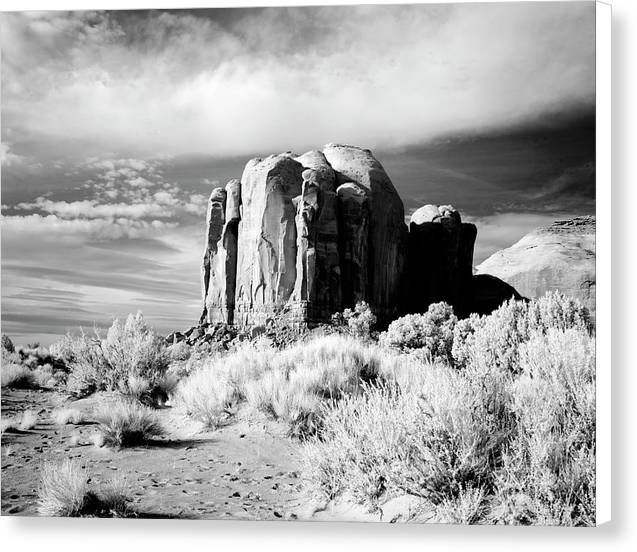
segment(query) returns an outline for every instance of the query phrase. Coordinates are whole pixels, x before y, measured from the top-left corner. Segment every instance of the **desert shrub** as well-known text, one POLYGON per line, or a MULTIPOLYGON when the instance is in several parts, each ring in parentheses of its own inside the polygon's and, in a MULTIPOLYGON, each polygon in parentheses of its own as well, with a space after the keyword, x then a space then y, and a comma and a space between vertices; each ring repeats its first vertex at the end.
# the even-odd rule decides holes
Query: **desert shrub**
POLYGON ((384 345, 397 348, 404 351, 417 349, 421 350, 433 360, 448 361, 451 357, 454 334, 454 329, 457 319, 453 312, 453 308, 444 302, 431 304, 426 313, 407 315, 392 322, 385 333, 381 333, 380 340, 384 345))
POLYGON ((477 482, 488 486, 499 457, 498 449, 510 438, 511 420, 506 405, 505 380, 491 382, 492 388, 487 391, 483 380, 471 381, 447 366, 432 365, 426 370, 420 370, 420 389, 405 390, 395 383, 371 387, 362 395, 348 397, 328 409, 324 417, 321 439, 313 440, 305 449, 306 476, 314 492, 330 498, 344 493, 366 504, 375 504, 379 499, 388 495, 408 494, 419 496, 437 504, 449 498, 457 498, 463 489, 477 482))
POLYGON ((587 334, 592 331, 587 310, 581 303, 558 292, 550 292, 539 298, 530 302, 509 300, 489 315, 480 317, 475 315, 455 325, 452 356, 456 365, 461 368, 473 364, 485 367, 494 366, 506 371, 520 372, 519 357, 520 345, 537 332, 544 333, 551 329, 565 330, 573 327, 587 334))
POLYGON ((72 392, 81 396, 87 395, 97 390, 105 388, 106 376, 110 367, 102 349, 102 340, 96 329, 92 335, 87 334, 82 330, 79 335, 67 334, 59 341, 51 346, 51 351, 71 369, 67 379, 67 388, 72 392))
POLYGON ((33 371, 22 365, 11 363, 7 364, 3 364, 0 370, 1 386, 2 388, 31 389, 37 387, 37 383, 33 371))
POLYGON ((145 406, 129 401, 121 401, 114 404, 104 405, 94 416, 99 425, 99 431, 106 445, 121 447, 128 447, 142 444, 154 438, 163 436, 165 431, 155 411, 145 406))
POLYGON ((24 430, 28 430, 33 429, 36 425, 38 420, 38 416, 36 412, 32 410, 26 410, 21 414, 19 425, 19 429, 24 430))
POLYGON ((109 366, 109 370, 105 376, 105 388, 126 391, 128 383, 130 377, 140 377, 148 381, 150 388, 154 387, 165 374, 169 363, 169 357, 165 343, 144 321, 142 313, 138 311, 136 315, 129 314, 124 324, 117 318, 107 332, 106 338, 102 343, 103 352, 109 366))
POLYGON ((192 350, 191 346, 185 341, 181 341, 173 344, 168 347, 168 353, 171 361, 180 362, 186 361, 190 358, 192 350))
POLYGON ((92 490, 89 485, 89 478, 84 468, 75 460, 67 460, 57 463, 45 463, 41 469, 41 478, 38 493, 38 513, 43 516, 70 517, 125 517, 132 513, 128 505, 130 501, 126 495, 123 483, 114 481, 96 490, 92 490))
POLYGON ((76 425, 82 423, 84 420, 84 416, 80 410, 69 408, 54 411, 52 414, 52 419, 56 425, 62 425, 71 424, 76 425))
POLYGON ((214 429, 220 426, 232 413, 233 407, 237 404, 238 398, 236 389, 215 369, 201 369, 192 374, 182 385, 178 386, 176 398, 176 404, 182 407, 186 414, 202 422, 206 427, 214 429))
POLYGON ((342 327, 346 326, 351 334, 362 339, 369 338, 378 318, 371 310, 370 306, 364 301, 359 301, 355 306, 354 310, 347 308, 341 313, 335 313, 332 317, 332 324, 337 327, 342 327))
POLYGON ((8 335, 2 333, 1 338, 1 346, 3 350, 8 352, 10 353, 14 353, 15 351, 15 347, 12 341, 8 335))
POLYGON ((521 374, 512 385, 512 406, 518 422, 516 437, 503 457, 503 468, 499 471, 497 489, 492 515, 493 521, 507 523, 533 523, 555 525, 592 525, 595 521, 595 363, 594 340, 588 333, 579 329, 570 328, 565 330, 549 329, 546 333, 536 332, 520 349, 521 374))
POLYGON ((139 311, 136 315, 129 315, 124 323, 116 319, 108 331, 105 339, 101 339, 96 330, 91 337, 83 332, 78 336, 67 335, 52 348, 56 355, 67 363, 71 370, 68 379, 67 385, 71 391, 83 395, 98 390, 114 390, 140 398, 145 394, 152 395, 154 390, 163 385, 170 358, 164 341, 145 323, 142 315, 139 311))

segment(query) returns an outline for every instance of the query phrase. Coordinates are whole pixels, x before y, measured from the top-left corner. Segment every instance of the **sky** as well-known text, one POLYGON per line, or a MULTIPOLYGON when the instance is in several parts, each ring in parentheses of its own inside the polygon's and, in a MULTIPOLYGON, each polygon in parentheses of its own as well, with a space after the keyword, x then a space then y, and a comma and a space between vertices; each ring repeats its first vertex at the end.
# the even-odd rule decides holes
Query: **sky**
POLYGON ((240 175, 248 158, 284 151, 304 152, 330 142, 348 143, 370 148, 388 172, 409 213, 425 203, 452 203, 466 220, 478 224, 475 264, 541 225, 569 216, 594 213, 595 175, 594 2, 565 2, 226 9, 154 11, 16 12, 0 14, 1 82, 1 283, 2 331, 21 341, 52 342, 71 329, 109 326, 112 319, 139 310, 163 334, 195 324, 200 312, 199 265, 203 249, 206 200, 212 188, 240 175))

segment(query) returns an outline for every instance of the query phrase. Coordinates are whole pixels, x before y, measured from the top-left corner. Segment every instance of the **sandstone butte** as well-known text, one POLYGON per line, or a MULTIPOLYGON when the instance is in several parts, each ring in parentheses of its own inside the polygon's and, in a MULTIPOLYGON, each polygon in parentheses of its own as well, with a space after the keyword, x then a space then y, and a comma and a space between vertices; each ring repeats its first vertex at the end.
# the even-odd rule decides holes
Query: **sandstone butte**
MULTIPOLYGON (((489 312, 510 297, 521 297, 506 271, 496 270, 490 275, 473 276, 473 253, 477 232, 476 225, 461 222, 460 213, 451 206, 426 205, 415 211, 406 226, 403 203, 385 170, 368 149, 346 145, 328 144, 320 151, 311 151, 299 156, 289 152, 248 160, 240 180, 231 180, 225 187, 212 190, 207 210, 205 246, 202 265, 203 310, 200 323, 225 323, 245 327, 263 325, 276 318, 292 325, 311 325, 329 321, 332 314, 354 306, 359 301, 366 301, 383 324, 405 313, 424 312, 432 302, 447 301, 461 317, 471 312, 489 312)), ((523 295, 536 296, 525 289, 523 295)))

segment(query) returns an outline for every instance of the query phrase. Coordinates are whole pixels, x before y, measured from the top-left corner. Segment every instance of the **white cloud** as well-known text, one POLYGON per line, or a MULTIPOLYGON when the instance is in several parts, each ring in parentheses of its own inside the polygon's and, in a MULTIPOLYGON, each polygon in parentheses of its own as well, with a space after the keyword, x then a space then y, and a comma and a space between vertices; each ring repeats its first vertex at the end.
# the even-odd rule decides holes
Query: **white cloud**
POLYGON ((80 219, 80 218, 66 219, 52 214, 45 216, 35 214, 21 216, 2 216, 2 238, 5 243, 20 242, 30 237, 44 243, 49 243, 59 247, 61 243, 68 244, 73 243, 81 245, 90 240, 110 240, 152 237, 166 230, 177 227, 177 223, 154 220, 150 221, 129 219, 121 217, 116 219, 108 218, 80 219))
POLYGON ((39 196, 34 203, 19 203, 16 208, 22 210, 29 210, 38 209, 58 216, 63 219, 84 218, 106 218, 121 217, 138 219, 149 217, 167 218, 174 216, 175 212, 158 204, 131 204, 117 203, 99 204, 94 200, 87 200, 67 202, 63 201, 52 201, 39 196))
POLYGON ((48 151, 64 148, 138 152, 141 156, 198 152, 220 155, 302 148, 333 141, 360 143, 371 147, 413 144, 445 133, 497 127, 523 121, 542 113, 594 104, 594 7, 592 3, 496 3, 447 6, 375 6, 249 11, 232 26, 223 26, 208 18, 161 12, 129 20, 102 12, 3 14, 3 123, 14 134, 48 142, 48 151))

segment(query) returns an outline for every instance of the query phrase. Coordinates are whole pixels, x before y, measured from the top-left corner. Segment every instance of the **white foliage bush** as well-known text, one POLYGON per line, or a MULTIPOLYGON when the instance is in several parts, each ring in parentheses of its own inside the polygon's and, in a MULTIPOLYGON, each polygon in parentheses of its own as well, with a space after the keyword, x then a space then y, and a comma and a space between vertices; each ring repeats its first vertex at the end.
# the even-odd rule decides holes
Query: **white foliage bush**
POLYGON ((446 361, 451 359, 451 353, 453 345, 454 331, 457 321, 451 306, 443 302, 430 305, 426 313, 406 315, 392 322, 385 333, 381 333, 380 340, 382 344, 405 351, 414 350, 420 350, 434 361, 446 361))

